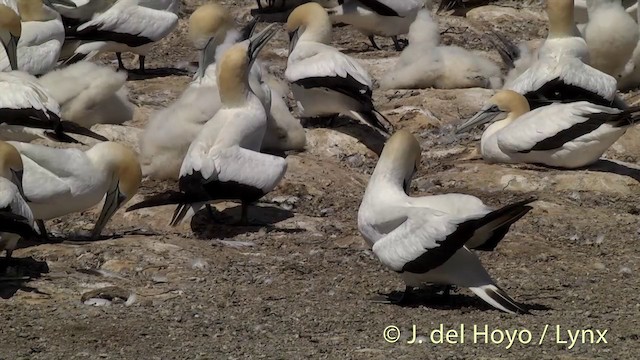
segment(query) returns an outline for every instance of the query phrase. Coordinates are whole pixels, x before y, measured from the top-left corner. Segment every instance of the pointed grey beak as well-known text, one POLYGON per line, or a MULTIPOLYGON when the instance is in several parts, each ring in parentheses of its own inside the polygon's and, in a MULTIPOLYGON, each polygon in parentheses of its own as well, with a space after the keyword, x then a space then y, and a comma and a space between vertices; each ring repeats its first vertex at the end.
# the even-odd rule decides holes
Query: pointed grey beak
POLYGON ((10 66, 12 71, 18 70, 17 51, 18 44, 19 38, 12 35, 11 34, 8 43, 3 43, 7 56, 9 60, 10 66))
POLYGON ((275 28, 275 24, 271 24, 259 33, 251 37, 250 40, 248 53, 251 61, 254 61, 259 53, 262 49, 272 37, 276 34, 277 30, 275 28))
POLYGON ((198 69, 196 73, 196 78, 202 79, 205 72, 209 65, 213 63, 215 59, 216 48, 214 47, 216 43, 216 36, 210 38, 205 46, 201 51, 201 56, 198 69))
POLYGON ((460 133, 479 126, 483 124, 491 122, 496 120, 500 115, 505 114, 505 112, 499 109, 497 105, 489 104, 483 107, 478 113, 468 120, 462 124, 456 129, 455 133, 460 133))
POLYGON ((117 185, 116 188, 108 192, 107 192, 103 208, 91 234, 92 239, 96 239, 101 233, 104 228, 108 222, 118 209, 119 209, 126 199, 125 195, 121 193, 117 185))
POLYGON ((53 5, 56 4, 65 6, 73 8, 75 8, 78 6, 73 1, 67 0, 44 0, 45 5, 49 6, 49 7, 53 8, 53 5))
POLYGON ((289 53, 290 55, 293 51, 300 37, 300 33, 301 31, 302 30, 298 29, 296 31, 289 33, 289 42, 290 40, 289 49, 289 53))
POLYGON ((20 194, 26 202, 30 202, 30 200, 26 197, 23 186, 23 171, 17 171, 11 170, 12 176, 12 182, 16 185, 18 189, 20 194))

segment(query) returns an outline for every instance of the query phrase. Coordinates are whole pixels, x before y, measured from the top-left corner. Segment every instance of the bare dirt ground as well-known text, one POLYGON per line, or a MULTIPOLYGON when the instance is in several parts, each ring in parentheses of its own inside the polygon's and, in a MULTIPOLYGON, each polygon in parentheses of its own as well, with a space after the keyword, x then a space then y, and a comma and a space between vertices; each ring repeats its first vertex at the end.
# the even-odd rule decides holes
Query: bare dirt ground
MULTIPOLYGON (((462 90, 374 91, 377 106, 400 128, 412 129, 423 145, 423 165, 413 183, 414 194, 469 193, 497 206, 531 195, 539 197, 534 210, 516 224, 494 253, 480 253, 481 259, 498 284, 532 311, 532 315, 510 315, 491 309, 465 289, 458 290, 447 300, 425 291, 420 302, 408 307, 371 303, 371 297, 404 289, 398 277, 380 264, 357 233, 356 211, 377 157, 351 137, 334 130, 308 129, 308 151, 288 156, 289 170, 282 184, 259 205, 250 209, 250 217, 269 226, 242 227, 227 225, 240 215, 234 204, 221 207, 220 224, 212 223, 205 214, 199 214, 188 224, 174 228, 167 226, 172 208, 161 208, 130 213, 118 212, 105 231, 115 237, 90 243, 75 241, 77 233, 91 229, 97 209, 48 222, 49 229, 67 239, 60 244, 25 244, 14 255, 31 265, 9 270, 41 277, 28 281, 0 282, 0 359, 323 359, 495 359, 636 359, 640 353, 640 257, 637 250, 640 239, 640 171, 604 161, 599 167, 605 171, 560 171, 530 166, 500 166, 467 159, 480 135, 451 136, 451 125, 473 114, 493 91, 480 89, 462 90), (431 331, 440 327, 459 330, 464 323, 464 344, 432 344, 431 331), (475 324, 479 329, 520 331, 521 338, 512 345, 497 332, 487 339, 472 331, 475 324), (572 348, 567 330, 592 330, 597 336, 581 338, 572 348), (402 332, 396 343, 386 343, 382 332, 392 324, 402 332), (414 323, 420 336, 414 344, 408 344, 414 323), (604 344, 595 331, 607 330, 604 344)), ((175 100, 191 77, 168 69, 197 58, 185 37, 187 17, 202 0, 186 0, 179 29, 159 45, 148 58, 148 68, 159 68, 154 77, 129 81, 130 97, 140 107, 130 127, 143 128, 150 114, 175 100)), ((498 57, 484 33, 497 29, 516 41, 546 36, 545 18, 539 6, 517 9, 510 1, 505 8, 489 8, 468 18, 442 15, 440 27, 453 30, 443 36, 443 42, 481 51, 497 61, 498 57)), ((366 42, 366 38, 349 27, 335 28, 334 45, 363 61, 374 77, 379 77, 397 57, 388 39, 379 39, 384 51, 374 51, 366 42)), ((631 131, 606 154, 608 158, 637 164, 640 155, 639 132, 631 131)), ((286 60, 287 36, 282 31, 263 55, 276 75, 281 76, 286 60)), ((134 202, 173 185, 169 183, 146 181, 134 202)), ((254 1, 221 1, 239 16, 246 16, 254 1)), ((135 128, 120 129, 121 138, 135 146, 135 128)), ((101 57, 105 64, 114 60, 111 54, 101 57)), ((623 95, 632 103, 635 93, 623 95)), ((338 130, 350 132, 346 124, 338 130)))

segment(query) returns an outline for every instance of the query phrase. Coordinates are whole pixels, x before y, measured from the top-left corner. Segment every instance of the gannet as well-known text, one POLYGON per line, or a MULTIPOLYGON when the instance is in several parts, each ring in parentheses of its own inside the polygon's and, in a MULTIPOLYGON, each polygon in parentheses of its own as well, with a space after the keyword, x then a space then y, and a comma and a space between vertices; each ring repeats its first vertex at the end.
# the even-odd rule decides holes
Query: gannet
POLYGON ((545 105, 552 101, 568 102, 577 101, 588 101, 598 105, 624 107, 616 96, 617 92, 617 82, 615 78, 587 65, 589 57, 589 50, 585 41, 580 35, 573 20, 573 0, 555 0, 547 2, 547 12, 549 19, 549 36, 538 51, 538 59, 523 73, 512 82, 505 85, 505 89, 509 89, 525 95, 533 109, 545 105))
MULTIPOLYGON (((249 34, 249 30, 237 31, 233 25, 233 19, 225 9, 217 4, 209 3, 198 8, 191 16, 189 22, 189 36, 200 53, 199 67, 194 80, 174 103, 153 115, 140 138, 142 168, 145 175, 157 179, 178 179, 182 162, 190 144, 200 132, 205 124, 215 115, 222 105, 218 91, 215 59, 221 58, 226 50, 249 34)), ((267 131, 263 143, 263 149, 278 150, 300 150, 304 148, 306 141, 304 130, 297 119, 293 118, 280 93, 275 89, 269 88, 270 111, 268 116, 267 131)), ((266 93, 263 89, 262 72, 260 64, 255 61, 249 75, 251 90, 266 102, 266 93)))
POLYGON ((153 9, 166 11, 171 12, 177 15, 179 15, 182 0, 139 0, 139 5, 145 7, 153 9))
POLYGON ((637 44, 640 39, 640 29, 636 22, 624 9, 620 0, 588 0, 589 20, 582 33, 589 49, 589 64, 593 67, 612 76, 619 78, 624 71, 626 64, 630 59, 637 44))
MULTIPOLYGON (((68 0, 43 0, 31 0, 16 0, 16 7, 22 22, 22 33, 17 47, 18 61, 18 69, 34 75, 41 75, 56 67, 65 36, 64 27, 60 15, 50 7, 53 1, 72 6, 75 4, 68 0)), ((0 71, 6 71, 11 69, 8 57, 0 51, 0 71)))
POLYGON ((74 123, 60 120, 60 112, 59 105, 37 81, 33 76, 17 70, 17 46, 21 33, 21 22, 17 14, 9 7, 0 4, 0 39, 6 51, 13 72, 0 72, 0 139, 23 141, 30 141, 40 137, 69 142, 78 142, 64 133, 66 132, 92 137, 102 141, 107 139, 74 123))
POLYGON ((508 113, 507 118, 493 123, 483 133, 481 141, 481 152, 484 159, 490 162, 503 163, 530 163, 541 164, 553 167, 573 169, 583 167, 592 164, 634 124, 640 119, 640 108, 636 107, 625 110, 598 105, 583 101, 563 104, 556 103, 529 111, 529 105, 525 97, 513 91, 505 90, 497 93, 481 111, 458 128, 458 132, 492 121, 502 114, 508 113))
MULTIPOLYGON (((574 12, 574 16, 576 23, 580 24, 584 24, 588 22, 589 18, 588 13, 588 7, 587 0, 575 0, 574 12)), ((635 19, 637 15, 638 1, 636 0, 622 0, 621 3, 625 10, 631 17, 635 19)))
POLYGON ((249 71, 259 52, 275 32, 272 25, 248 40, 234 45, 224 53, 218 67, 218 87, 223 106, 211 120, 207 122, 197 137, 191 144, 182 164, 179 182, 180 191, 160 194, 131 207, 127 211, 146 207, 173 204, 179 204, 171 222, 174 226, 181 221, 189 210, 196 211, 207 203, 219 200, 240 200, 242 204, 242 222, 246 224, 248 206, 275 188, 286 172, 287 162, 282 158, 260 153, 260 148, 266 129, 267 114, 263 103, 251 90, 249 83, 249 71))
POLYGON ((25 201, 22 181, 23 177, 23 164, 20 155, 12 145, 0 140, 0 252, 4 250, 7 258, 11 258, 12 253, 21 237, 32 238, 37 236, 34 227, 34 220, 31 210, 25 201))
POLYGON ((408 34, 410 26, 414 21, 419 10, 424 7, 425 0, 342 0, 340 5, 327 11, 333 23, 342 23, 352 25, 368 37, 374 48, 380 49, 375 40, 374 35, 385 36, 391 37, 397 51, 401 51, 403 47, 398 39, 398 35, 408 34))
POLYGON ((394 127, 375 109, 372 100, 372 82, 368 73, 357 61, 328 45, 331 39, 331 23, 325 9, 316 3, 307 3, 296 8, 289 16, 286 27, 290 37, 290 49, 285 76, 291 84, 292 91, 303 117, 332 116, 338 114, 354 118, 370 125, 384 133, 390 133, 394 127))
POLYGON ((172 12, 153 9, 138 5, 138 0, 117 0, 114 4, 103 12, 95 15, 88 21, 76 27, 67 27, 67 39, 76 40, 81 40, 82 44, 76 48, 74 54, 66 63, 70 64, 83 59, 93 53, 102 52, 116 52, 120 69, 126 70, 121 58, 121 52, 132 52, 140 55, 140 63, 139 68, 140 72, 145 72, 145 58, 154 43, 169 35, 178 24, 178 16, 172 12))
POLYGON ((127 78, 127 73, 120 71, 116 71, 110 67, 86 61, 82 61, 48 73, 39 78, 39 82, 59 104, 62 117, 67 120, 85 127, 90 127, 95 124, 121 124, 132 119, 136 107, 128 100, 128 91, 125 85, 127 78))
POLYGON ((476 255, 468 249, 493 250, 507 233, 510 226, 532 209, 527 205, 536 199, 530 199, 509 205, 495 211, 485 205, 476 197, 460 194, 414 197, 408 195, 411 179, 420 163, 421 157, 420 145, 413 135, 402 129, 391 137, 385 146, 370 180, 358 212, 358 229, 382 264, 399 273, 407 286, 402 302, 414 287, 420 287, 426 284, 455 285, 468 288, 483 300, 496 308, 509 313, 527 312, 494 283, 476 255))
POLYGON ((396 89, 433 88, 450 89, 476 87, 491 88, 500 88, 502 84, 502 74, 500 68, 490 60, 484 57, 457 46, 439 46, 440 36, 437 22, 431 16, 429 10, 421 9, 409 30, 409 44, 402 52, 399 59, 394 68, 387 72, 381 80, 381 89, 396 89))
POLYGON ((104 142, 96 144, 90 149, 84 152, 78 149, 59 149, 33 144, 10 142, 20 153, 24 167, 24 192, 35 219, 37 219, 41 234, 46 234, 43 221, 86 210, 98 204, 105 197, 104 205, 92 232, 92 237, 96 238, 116 211, 130 200, 137 192, 141 182, 141 169, 135 153, 123 145, 113 142, 104 142))

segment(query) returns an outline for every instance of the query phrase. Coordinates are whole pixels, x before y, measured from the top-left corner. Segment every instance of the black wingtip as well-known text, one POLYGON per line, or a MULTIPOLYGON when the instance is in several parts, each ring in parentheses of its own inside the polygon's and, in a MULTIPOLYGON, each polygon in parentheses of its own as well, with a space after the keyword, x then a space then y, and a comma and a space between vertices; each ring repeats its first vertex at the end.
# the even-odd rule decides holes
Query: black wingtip
POLYGON ((385 135, 390 136, 394 132, 395 128, 387 118, 381 113, 374 109, 369 112, 363 112, 359 113, 364 119, 367 122, 373 127, 385 134, 385 135))
POLYGON ((436 13, 440 13, 452 10, 456 8, 461 6, 461 0, 442 0, 438 8, 436 13))
POLYGON ((68 135, 63 132, 51 132, 48 131, 44 132, 45 136, 51 140, 59 142, 81 144, 81 142, 68 135))
POLYGON ((61 121, 60 124, 62 128, 62 131, 69 133, 81 135, 93 138, 97 140, 104 141, 110 141, 105 137, 96 133, 91 130, 73 122, 67 121, 61 121))
POLYGON ((24 239, 35 239, 39 237, 39 235, 31 225, 29 225, 29 220, 24 217, 17 214, 6 212, 2 212, 0 215, 0 232, 10 233, 18 235, 24 239))
POLYGON ((508 310, 513 312, 517 314, 530 314, 529 310, 520 305, 503 290, 499 287, 495 285, 495 288, 489 287, 484 288, 486 294, 499 304, 506 308, 508 310))
POLYGON ((183 203, 185 199, 185 195, 183 193, 174 191, 168 191, 163 193, 152 196, 138 203, 128 207, 125 212, 128 212, 141 209, 146 208, 169 205, 173 205, 183 203))
POLYGON ((494 251, 497 246, 504 238, 509 231, 511 226, 518 221, 534 208, 528 205, 538 199, 535 197, 531 197, 526 199, 507 205, 486 215, 483 219, 485 226, 489 226, 493 222, 503 219, 499 224, 494 224, 497 226, 492 231, 492 236, 487 239, 481 244, 472 248, 472 249, 482 251, 494 251))

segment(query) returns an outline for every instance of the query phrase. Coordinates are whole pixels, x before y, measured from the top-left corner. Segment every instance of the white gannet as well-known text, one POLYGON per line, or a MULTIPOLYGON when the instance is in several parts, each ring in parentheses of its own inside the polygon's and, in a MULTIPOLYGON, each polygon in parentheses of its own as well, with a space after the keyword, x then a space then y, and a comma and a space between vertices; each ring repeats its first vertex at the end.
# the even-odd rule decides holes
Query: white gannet
POLYGON ((640 39, 640 30, 638 24, 624 9, 620 0, 587 0, 589 15, 589 20, 582 32, 589 49, 589 65, 618 79, 624 71, 626 64, 630 59, 637 44, 640 39))
POLYGON ((458 132, 492 121, 502 114, 508 113, 507 118, 493 123, 483 133, 481 141, 481 152, 484 159, 490 162, 503 163, 528 163, 541 164, 553 167, 573 169, 583 167, 592 164, 634 124, 640 119, 640 108, 636 107, 625 110, 598 105, 583 101, 562 104, 556 103, 529 111, 529 104, 522 95, 512 91, 506 90, 497 93, 481 111, 458 128, 458 132))
POLYGON ((32 238, 37 236, 34 227, 34 220, 31 210, 25 201, 22 183, 23 175, 23 164, 20 155, 14 147, 4 141, 0 141, 0 252, 6 250, 6 258, 11 258, 12 253, 21 237, 32 238))
MULTIPOLYGON (((575 0, 574 12, 574 16, 576 23, 580 24, 584 24, 588 22, 589 18, 588 13, 588 0, 575 0)), ((625 10, 631 17, 635 19, 637 15, 638 1, 636 0, 622 0, 621 3, 625 10)))
POLYGON ((224 53, 218 67, 218 87, 223 106, 203 128, 198 136, 191 144, 182 164, 179 182, 180 192, 169 192, 157 195, 129 208, 128 211, 146 207, 173 204, 179 204, 171 221, 172 225, 178 224, 190 209, 194 212, 207 203, 219 200, 240 200, 242 204, 242 222, 246 224, 248 205, 256 201, 276 187, 286 172, 287 164, 285 159, 259 152, 266 129, 267 117, 263 102, 253 93, 249 85, 249 71, 259 52, 275 32, 272 25, 250 39, 234 45, 224 53))
POLYGON ((505 85, 505 89, 513 90, 524 95, 528 100, 532 108, 546 105, 551 101, 557 102, 588 101, 598 105, 622 107, 621 101, 617 97, 617 79, 588 65, 589 50, 585 41, 580 35, 573 20, 573 0, 555 0, 547 2, 547 12, 549 19, 549 36, 538 51, 538 59, 523 73, 512 82, 505 85))
POLYGON ((367 71, 355 60, 329 45, 331 38, 331 23, 325 9, 316 3, 307 3, 296 8, 289 16, 286 27, 290 37, 290 49, 285 76, 291 84, 292 91, 303 117, 332 116, 338 114, 350 117, 370 125, 384 133, 390 133, 394 129, 386 118, 374 108, 372 97, 372 81, 367 71))
MULTIPOLYGON (((17 50, 18 60, 18 69, 34 75, 41 75, 56 67, 65 36, 64 27, 59 13, 51 8, 53 1, 72 6, 75 4, 68 0, 16 0, 16 7, 22 22, 22 31, 17 50)), ((8 57, 0 51, 0 71, 6 71, 11 69, 8 57)))
POLYGON ((411 180, 421 160, 421 148, 415 137, 405 130, 400 130, 391 137, 385 146, 368 185, 358 212, 358 229, 375 254, 382 263, 399 274, 406 284, 406 290, 401 301, 406 301, 412 289, 427 284, 454 285, 468 288, 483 300, 496 308, 509 313, 527 312, 495 284, 477 257, 469 248, 477 248, 481 250, 493 250, 508 232, 510 226, 532 209, 526 205, 536 199, 530 199, 512 204, 495 211, 485 205, 476 197, 460 194, 414 197, 407 195, 411 180))
POLYGON ((101 142, 84 152, 78 149, 59 149, 33 144, 10 142, 20 152, 24 167, 23 185, 26 198, 36 220, 37 218, 41 234, 47 234, 42 221, 89 209, 98 204, 104 198, 104 205, 92 232, 92 237, 96 238, 116 211, 135 195, 141 183, 141 172, 139 163, 134 152, 123 145, 113 142, 101 142))
POLYGON ((342 0, 340 6, 327 10, 333 23, 342 23, 352 25, 368 37, 374 48, 380 49, 375 40, 374 35, 385 36, 391 37, 397 51, 401 51, 403 47, 397 37, 408 33, 410 26, 414 21, 419 10, 425 6, 425 0, 342 0))
MULTIPOLYGON (((249 28, 239 31, 235 29, 233 19, 223 7, 213 3, 209 3, 198 8, 191 16, 189 22, 189 36, 200 53, 199 67, 194 80, 174 103, 153 115, 140 138, 141 160, 144 175, 157 179, 178 179, 183 159, 191 143, 201 131, 205 123, 211 119, 222 106, 218 92, 216 62, 230 46, 248 36, 249 28)), ((262 148, 266 150, 302 150, 306 143, 306 136, 300 122, 292 116, 281 94, 275 89, 269 89, 270 109, 268 117, 267 128, 262 148)), ((257 61, 253 65, 249 76, 251 89, 264 101, 267 94, 263 88, 261 65, 257 61)))
POLYGON ((59 105, 37 81, 35 77, 24 72, 17 71, 17 46, 21 33, 21 24, 19 16, 10 8, 0 4, 0 40, 5 50, 13 71, 9 72, 0 72, 0 139, 23 141, 30 141, 40 137, 69 142, 78 142, 64 133, 66 132, 92 137, 102 141, 107 139, 93 132, 74 123, 60 120, 60 112, 59 105))
POLYGON ((121 124, 132 119, 136 107, 128 100, 128 92, 125 86, 127 74, 121 71, 116 71, 110 67, 86 61, 82 61, 48 73, 39 78, 39 82, 59 104, 62 118, 88 128, 95 124, 121 124))
POLYGON ((75 50, 74 55, 65 63, 73 63, 83 59, 91 54, 99 52, 116 52, 120 69, 125 69, 121 56, 121 52, 132 52, 140 55, 140 63, 139 68, 140 72, 145 72, 145 58, 154 43, 159 41, 171 33, 178 23, 178 16, 172 12, 153 9, 138 5, 138 0, 118 0, 103 12, 95 14, 91 19, 75 27, 67 27, 67 39, 83 41, 75 50))
POLYGON ((398 89, 433 88, 448 89, 477 87, 490 88, 498 88, 502 86, 502 74, 498 65, 484 57, 457 46, 439 46, 440 36, 437 22, 431 16, 429 10, 421 9, 409 30, 409 44, 402 52, 399 59, 394 68, 387 72, 380 81, 381 89, 398 89))

